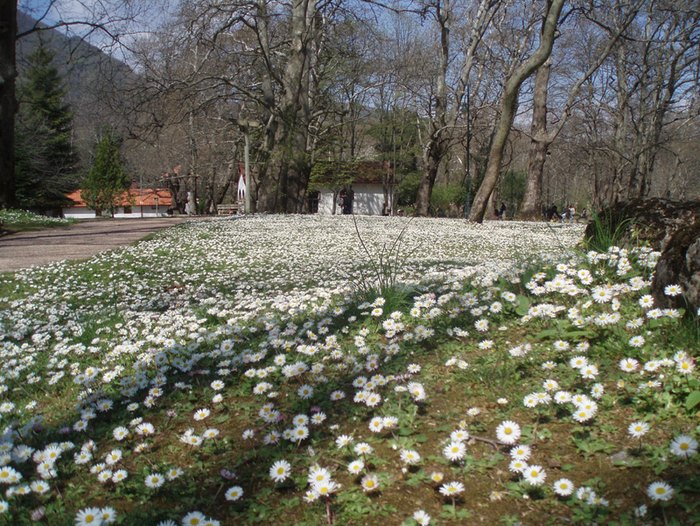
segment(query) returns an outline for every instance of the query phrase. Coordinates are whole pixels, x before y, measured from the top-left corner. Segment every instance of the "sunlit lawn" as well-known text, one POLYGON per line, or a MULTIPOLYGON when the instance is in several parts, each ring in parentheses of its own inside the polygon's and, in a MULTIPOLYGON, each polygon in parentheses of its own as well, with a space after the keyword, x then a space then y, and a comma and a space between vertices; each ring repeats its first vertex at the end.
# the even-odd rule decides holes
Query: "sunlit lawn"
POLYGON ((81 262, 59 263, 0 277, 2 340, 3 439, 0 478, 5 493, 0 520, 8 524, 91 524, 157 525, 252 524, 434 524, 691 523, 700 520, 696 409, 686 402, 697 389, 697 325, 676 311, 655 308, 648 294, 656 254, 644 249, 587 254, 579 247, 583 226, 494 222, 474 226, 458 220, 293 216, 188 222, 135 245, 81 262))
POLYGON ((0 234, 4 232, 15 232, 31 230, 36 230, 55 227, 66 227, 74 223, 74 220, 48 217, 35 214, 21 210, 5 209, 0 209, 0 234))

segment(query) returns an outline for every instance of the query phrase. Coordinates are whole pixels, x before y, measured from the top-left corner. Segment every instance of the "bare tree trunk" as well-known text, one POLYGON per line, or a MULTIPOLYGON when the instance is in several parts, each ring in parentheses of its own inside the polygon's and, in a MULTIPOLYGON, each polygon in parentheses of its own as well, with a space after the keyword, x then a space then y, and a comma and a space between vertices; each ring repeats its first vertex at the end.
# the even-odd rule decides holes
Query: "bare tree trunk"
POLYGON ((16 106, 15 93, 16 65, 15 45, 16 33, 17 4, 15 0, 3 0, 0 4, 0 208, 17 206, 15 191, 15 120, 16 106))
POLYGON ((440 40, 439 53, 440 67, 436 87, 434 117, 430 125, 431 133, 424 150, 425 164, 415 203, 416 215, 428 215, 432 192, 441 162, 450 149, 453 139, 455 126, 461 113, 470 75, 474 64, 474 58, 477 48, 501 3, 497 0, 480 0, 469 35, 469 41, 464 60, 460 68, 456 89, 449 106, 447 83, 451 57, 450 42, 451 19, 453 15, 450 0, 444 0, 436 3, 437 9, 436 17, 440 28, 440 40))
POLYGON ((438 142, 431 142, 429 150, 425 152, 424 159, 424 175, 421 179, 417 193, 415 213, 420 216, 427 216, 430 212, 430 201, 434 184, 437 177, 441 161, 444 155, 443 149, 444 143, 438 142))
POLYGON ((204 210, 205 214, 216 214, 216 200, 215 193, 216 179, 217 171, 215 166, 211 168, 211 172, 210 177, 208 181, 206 181, 205 188, 206 200, 204 210))
POLYGON ((504 150, 513 122, 518 101, 519 90, 523 82, 549 58, 553 46, 558 19, 563 6, 564 0, 549 0, 547 4, 547 10, 544 20, 540 43, 536 51, 521 65, 516 69, 511 77, 506 81, 500 107, 500 114, 496 124, 496 128, 489 154, 488 163, 484 179, 475 197, 469 218, 470 221, 483 222, 489 198, 498 180, 504 150))
POLYGON ((270 122, 275 121, 275 125, 267 125, 276 132, 274 137, 271 160, 274 165, 268 169, 264 189, 265 194, 264 205, 266 209, 278 212, 301 212, 310 174, 310 165, 307 145, 310 97, 311 97, 310 73, 314 40, 321 29, 315 0, 294 0, 291 7, 290 32, 290 47, 286 66, 281 79, 283 90, 280 103, 270 122))
POLYGON ((218 196, 215 197, 215 205, 221 204, 229 190, 234 178, 234 173, 238 172, 233 170, 233 160, 232 162, 227 163, 226 176, 225 181, 222 187, 221 191, 218 196))
POLYGON ((394 162, 393 164, 388 161, 384 161, 383 166, 382 184, 383 192, 383 215, 393 215, 393 197, 394 179, 393 174, 395 170, 394 162))
POLYGON ((271 41, 268 23, 268 15, 266 0, 256 0, 256 25, 259 45, 265 66, 261 81, 262 107, 261 120, 264 124, 264 137, 259 149, 260 162, 257 181, 251 176, 249 183, 251 191, 251 212, 273 210, 276 193, 276 183, 270 169, 270 162, 275 145, 279 121, 275 113, 277 103, 274 90, 271 41))
POLYGON ((643 0, 636 0, 630 7, 616 32, 612 34, 606 46, 572 88, 557 124, 549 131, 547 125, 547 109, 548 83, 551 72, 551 59, 547 60, 544 65, 537 70, 535 81, 533 100, 533 115, 531 127, 531 146, 529 152, 527 182, 525 195, 521 208, 521 218, 529 220, 535 220, 541 216, 542 204, 542 179, 548 148, 552 144, 563 128, 570 115, 581 87, 600 67, 608 58, 622 35, 633 21, 638 12, 643 0))
POLYGON ((626 167, 629 162, 623 152, 627 151, 627 132, 629 124, 628 115, 629 110, 628 105, 629 93, 627 82, 627 69, 625 65, 626 53, 624 45, 620 45, 617 51, 615 64, 617 81, 617 112, 615 116, 614 132, 614 143, 615 159, 612 186, 611 204, 614 204, 625 199, 627 192, 627 185, 625 179, 626 167))
POLYGON ((537 220, 541 218, 542 198, 542 180, 547 151, 551 141, 547 133, 547 105, 548 85, 551 69, 551 61, 547 60, 537 71, 535 81, 533 106, 533 114, 531 128, 531 140, 528 161, 528 168, 525 194, 521 205, 520 218, 527 220, 537 220))
POLYGON ((447 97, 447 75, 449 66, 450 52, 449 47, 450 43, 451 9, 450 0, 443 0, 437 3, 437 10, 436 17, 440 27, 440 69, 438 74, 435 101, 435 119, 430 123, 431 131, 429 141, 424 151, 425 165, 416 198, 415 207, 416 215, 425 216, 429 215, 431 193, 439 170, 439 166, 445 150, 443 144, 445 140, 444 136, 447 132, 446 127, 447 97))

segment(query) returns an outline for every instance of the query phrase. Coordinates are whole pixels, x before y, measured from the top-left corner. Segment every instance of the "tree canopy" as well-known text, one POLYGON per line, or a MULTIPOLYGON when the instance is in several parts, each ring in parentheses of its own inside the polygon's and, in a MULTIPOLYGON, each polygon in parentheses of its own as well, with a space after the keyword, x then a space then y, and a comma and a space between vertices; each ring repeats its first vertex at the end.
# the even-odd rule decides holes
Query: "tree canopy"
POLYGON ((66 93, 63 81, 53 63, 53 54, 41 44, 29 58, 29 66, 26 76, 19 86, 19 111, 16 127, 16 182, 17 196, 20 206, 43 210, 59 208, 68 201, 65 195, 77 187, 78 159, 72 144, 72 114, 69 106, 64 102, 66 93))
POLYGON ((99 213, 107 210, 113 215, 117 204, 117 199, 130 186, 130 180, 124 170, 120 153, 121 141, 111 129, 105 130, 95 145, 94 159, 87 175, 82 183, 82 197, 88 205, 99 213))

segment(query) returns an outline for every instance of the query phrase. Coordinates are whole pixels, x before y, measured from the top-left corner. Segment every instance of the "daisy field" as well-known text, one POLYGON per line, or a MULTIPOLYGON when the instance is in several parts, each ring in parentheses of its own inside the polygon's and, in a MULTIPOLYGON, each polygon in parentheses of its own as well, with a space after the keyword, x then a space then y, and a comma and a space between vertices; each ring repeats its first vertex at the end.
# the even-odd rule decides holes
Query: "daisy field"
POLYGON ((258 216, 186 222, 129 246, 82 261, 57 263, 0 276, 0 524, 100 525, 367 524, 692 524, 699 521, 697 322, 680 310, 658 308, 649 290, 658 253, 642 246, 595 252, 582 249, 583 226, 493 222, 475 226, 458 220, 367 217, 258 216))

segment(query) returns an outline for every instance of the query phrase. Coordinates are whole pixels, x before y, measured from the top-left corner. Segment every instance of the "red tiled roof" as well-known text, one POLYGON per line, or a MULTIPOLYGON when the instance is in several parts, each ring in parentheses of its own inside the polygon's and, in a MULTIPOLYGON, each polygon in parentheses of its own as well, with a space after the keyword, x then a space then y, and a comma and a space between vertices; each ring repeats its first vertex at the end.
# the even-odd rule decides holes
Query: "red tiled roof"
MULTIPOLYGON (((156 197, 158 197, 158 206, 168 207, 173 205, 173 200, 171 192, 167 189, 160 188, 156 189, 152 189, 146 188, 142 189, 136 188, 132 188, 123 192, 117 199, 117 206, 156 206, 156 197)), ((74 207, 88 207, 82 197, 80 188, 66 196, 74 202, 74 207)))

